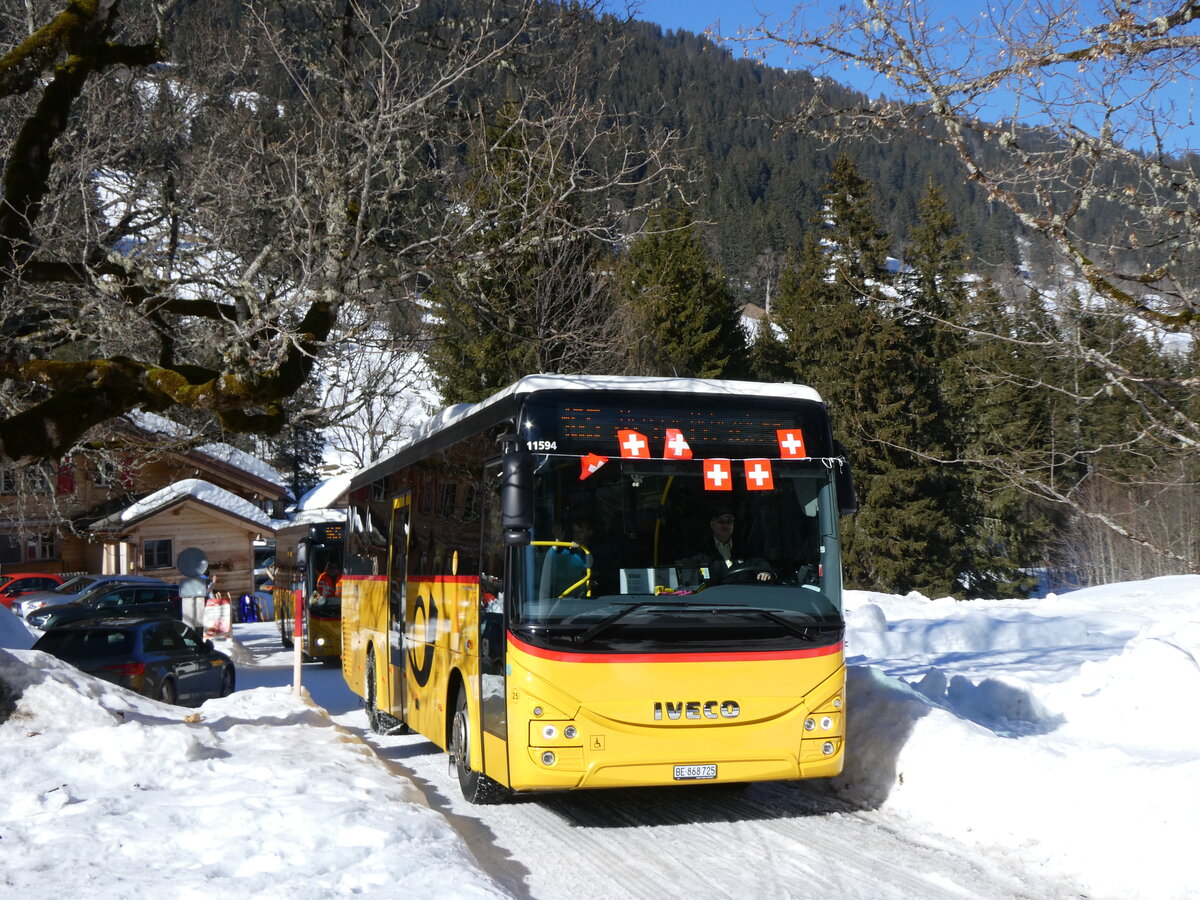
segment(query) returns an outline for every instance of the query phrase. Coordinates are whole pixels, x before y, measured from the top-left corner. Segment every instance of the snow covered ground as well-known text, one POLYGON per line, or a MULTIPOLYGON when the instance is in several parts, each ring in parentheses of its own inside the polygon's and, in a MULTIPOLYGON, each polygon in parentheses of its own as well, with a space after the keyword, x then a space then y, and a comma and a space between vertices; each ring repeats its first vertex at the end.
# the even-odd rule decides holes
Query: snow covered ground
MULTIPOLYGON (((806 845, 807 836, 854 827, 856 857, 878 860, 856 879, 820 882, 840 861, 825 859, 807 883, 765 892, 797 897, 834 883, 840 896, 1085 896, 1091 898, 1182 898, 1200 895, 1200 877, 1193 862, 1200 786, 1200 576, 1181 576, 1087 589, 1043 599, 963 602, 849 592, 847 645, 850 658, 848 765, 843 777, 772 798, 824 797, 861 817, 850 823, 842 812, 771 813, 769 826, 796 844, 780 867, 830 850, 806 845), (951 845, 974 869, 964 878, 961 859, 948 858, 943 869, 883 884, 886 871, 927 868, 951 845)), ((234 626, 240 691, 191 711, 136 697, 32 651, 24 624, 1 609, 0 663, 0 895, 35 899, 81 892, 90 898, 407 896, 414 897, 556 897, 637 895, 617 888, 625 864, 649 873, 643 896, 720 896, 720 862, 691 884, 671 879, 650 848, 676 832, 686 840, 737 819, 651 827, 615 821, 575 830, 615 841, 622 854, 607 862, 612 883, 572 884, 570 864, 550 854, 559 834, 503 848, 503 822, 516 822, 558 801, 512 804, 495 818, 466 821, 472 810, 429 801, 431 774, 411 778, 416 757, 427 757, 425 773, 445 770, 445 761, 418 737, 381 740, 362 734, 363 718, 336 668, 304 666, 305 696, 291 695, 291 659, 265 624, 234 626), (491 860, 519 857, 520 882, 498 877, 491 860)), ((750 847, 730 846, 730 858, 755 859, 750 847)))

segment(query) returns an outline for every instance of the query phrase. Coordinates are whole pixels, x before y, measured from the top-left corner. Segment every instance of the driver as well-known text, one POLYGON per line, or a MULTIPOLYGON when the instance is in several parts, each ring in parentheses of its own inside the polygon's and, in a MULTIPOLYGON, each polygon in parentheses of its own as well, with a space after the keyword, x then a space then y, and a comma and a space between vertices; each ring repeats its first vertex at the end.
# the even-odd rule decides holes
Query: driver
MULTIPOLYGON (((733 535, 736 520, 732 510, 727 508, 719 508, 714 510, 709 520, 711 536, 711 547, 707 547, 700 555, 709 569, 711 579, 720 580, 723 573, 752 561, 743 560, 734 542, 733 535)), ((774 576, 770 571, 759 570, 754 577, 759 581, 774 581, 774 576)))

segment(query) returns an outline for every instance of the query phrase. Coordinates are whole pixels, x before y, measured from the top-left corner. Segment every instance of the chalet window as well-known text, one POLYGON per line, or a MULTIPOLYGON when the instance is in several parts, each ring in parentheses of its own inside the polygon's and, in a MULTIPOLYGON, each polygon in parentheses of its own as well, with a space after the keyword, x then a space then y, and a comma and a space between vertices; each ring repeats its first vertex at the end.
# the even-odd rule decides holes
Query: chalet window
POLYGON ((44 463, 27 471, 28 484, 31 492, 38 493, 53 493, 57 482, 57 471, 44 463))
POLYGON ((432 513, 433 509, 433 482, 431 478, 426 477, 421 481, 419 489, 418 508, 421 514, 428 515, 432 513))
POLYGON ((441 518, 449 518, 454 515, 457 499, 457 491, 458 485, 452 482, 450 483, 443 483, 439 485, 437 513, 441 518))
POLYGON ((144 540, 143 545, 143 569, 150 569, 169 568, 173 565, 172 544, 171 539, 158 539, 154 540, 144 540))
POLYGON ((100 487, 114 487, 119 485, 119 479, 116 464, 110 460, 98 460, 95 465, 93 476, 93 483, 100 487))
POLYGON ((0 565, 17 565, 23 562, 21 541, 17 535, 9 534, 0 534, 0 565))
POLYGON ((34 534, 29 536, 26 543, 26 561, 32 561, 50 560, 58 557, 57 536, 52 532, 40 534, 34 534))
POLYGON ((0 470, 0 494, 18 494, 24 489, 34 493, 52 493, 57 481, 57 473, 44 464, 26 469, 23 478, 17 471, 8 469, 0 470))
POLYGON ((479 485, 473 482, 467 485, 463 515, 466 520, 473 521, 479 516, 479 485))

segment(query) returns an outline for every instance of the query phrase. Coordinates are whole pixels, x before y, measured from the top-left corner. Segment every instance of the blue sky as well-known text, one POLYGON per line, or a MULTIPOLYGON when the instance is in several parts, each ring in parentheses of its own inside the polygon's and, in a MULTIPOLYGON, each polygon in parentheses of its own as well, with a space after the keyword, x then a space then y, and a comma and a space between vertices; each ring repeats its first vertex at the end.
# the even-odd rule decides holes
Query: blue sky
MULTIPOLYGON (((636 8, 635 18, 656 23, 668 29, 683 29, 700 33, 711 27, 723 34, 734 34, 739 27, 757 25, 764 16, 779 18, 790 13, 796 5, 788 0, 751 0, 745 3, 734 0, 610 0, 610 7, 614 12, 627 7, 636 8)), ((1157 93, 1159 100, 1168 99, 1176 104, 1175 119, 1176 132, 1166 138, 1176 150, 1200 148, 1200 76, 1179 79, 1172 91, 1157 93)), ((993 5, 986 0, 925 0, 937 15, 965 20, 984 13, 993 5)), ((886 92, 887 83, 861 70, 850 69, 824 73, 845 84, 874 97, 886 92)), ((1096 12, 1100 5, 1099 0, 1077 0, 1074 7, 1085 15, 1096 12)), ((788 60, 782 53, 769 56, 767 62, 782 66, 804 64, 788 60)), ((825 9, 836 10, 839 0, 822 0, 825 9)), ((1130 81, 1128 93, 1136 93, 1138 84, 1130 81)), ((1158 0, 1152 5, 1162 7, 1174 5, 1158 0)), ((1200 34, 1200 27, 1193 26, 1192 35, 1200 34)), ((822 4, 815 4, 809 9, 819 9, 822 4)), ((1012 112, 1010 107, 999 112, 1012 112)))

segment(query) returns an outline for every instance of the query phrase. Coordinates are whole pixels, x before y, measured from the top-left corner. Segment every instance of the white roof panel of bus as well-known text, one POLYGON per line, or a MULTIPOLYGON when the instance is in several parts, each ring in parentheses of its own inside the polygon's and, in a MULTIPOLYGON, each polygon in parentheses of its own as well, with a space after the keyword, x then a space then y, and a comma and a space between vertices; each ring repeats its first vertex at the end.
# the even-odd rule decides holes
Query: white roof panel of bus
MULTIPOLYGON (((524 377, 486 399, 474 404, 460 404, 449 406, 415 429, 411 438, 387 458, 397 456, 416 443, 449 427, 458 422, 510 397, 547 391, 575 390, 604 392, 621 391, 691 395, 732 396, 752 395, 756 397, 823 402, 818 392, 811 387, 795 384, 652 376, 623 376, 538 374, 524 377)), ((357 486, 361 474, 385 462, 386 458, 367 465, 356 474, 353 481, 357 486)))

